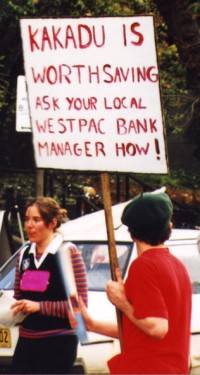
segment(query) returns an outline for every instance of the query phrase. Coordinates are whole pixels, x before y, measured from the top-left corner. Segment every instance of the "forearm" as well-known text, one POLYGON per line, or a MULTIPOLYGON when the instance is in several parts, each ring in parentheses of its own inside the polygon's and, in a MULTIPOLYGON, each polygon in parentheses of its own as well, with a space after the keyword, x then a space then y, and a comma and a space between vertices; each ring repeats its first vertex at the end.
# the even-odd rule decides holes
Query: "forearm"
POLYGON ((18 257, 15 270, 15 274, 14 291, 14 298, 18 300, 21 299, 22 295, 21 297, 20 284, 20 280, 19 263, 19 254, 18 257))
POLYGON ((88 285, 87 274, 84 262, 80 252, 76 247, 74 244, 71 248, 72 265, 73 267, 74 274, 77 290, 78 296, 82 298, 86 306, 88 305, 88 285))
POLYGON ((95 320, 89 313, 84 302, 80 297, 79 300, 79 306, 83 319, 84 319, 87 330, 92 332, 101 334, 107 336, 111 337, 118 338, 118 328, 116 323, 104 321, 95 320))
POLYGON ((163 318, 153 317, 149 317, 142 319, 137 319, 134 314, 134 310, 132 305, 126 300, 121 307, 121 311, 125 314, 132 323, 145 333, 150 336, 160 339, 164 338, 168 331, 168 320, 163 318))
POLYGON ((155 338, 159 338, 160 339, 164 338, 168 331, 168 320, 164 318, 156 317, 148 317, 141 319, 136 318, 134 310, 134 306, 131 303, 127 298, 125 292, 123 281, 118 271, 117 276, 118 281, 109 281, 107 285, 107 294, 110 301, 112 303, 116 306, 115 307, 122 311, 127 317, 137 328, 141 330, 146 334, 155 338))
POLYGON ((68 315, 69 308, 68 307, 68 302, 66 301, 41 301, 40 304, 40 311, 41 315, 50 316, 61 318, 66 318, 68 315))
POLYGON ((107 336, 117 338, 119 337, 117 324, 112 322, 107 322, 99 321, 91 319, 90 323, 88 324, 87 325, 87 329, 92 332, 101 334, 107 336))

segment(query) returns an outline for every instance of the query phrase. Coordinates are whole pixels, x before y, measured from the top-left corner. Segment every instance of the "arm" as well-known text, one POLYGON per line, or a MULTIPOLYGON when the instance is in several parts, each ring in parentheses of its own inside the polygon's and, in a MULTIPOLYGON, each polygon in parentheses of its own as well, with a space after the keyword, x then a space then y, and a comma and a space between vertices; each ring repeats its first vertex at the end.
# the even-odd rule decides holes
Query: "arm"
POLYGON ((88 301, 88 284, 86 268, 82 256, 80 252, 74 244, 70 246, 71 253, 72 265, 74 273, 75 280, 78 294, 78 296, 83 298, 82 299, 87 307, 88 301))
POLYGON ((15 275, 14 290, 14 298, 18 300, 21 298, 21 294, 19 286, 20 286, 20 277, 19 266, 20 254, 18 254, 16 265, 15 271, 15 275))
POLYGON ((160 339, 164 338, 168 331, 168 320, 163 318, 153 317, 149 317, 142 319, 137 319, 134 315, 132 304, 131 306, 128 301, 124 303, 124 304, 120 309, 129 319, 135 325, 146 334, 155 338, 160 339))
POLYGON ((164 338, 168 331, 168 320, 164 318, 153 317, 149 317, 142 319, 137 319, 134 315, 134 308, 128 300, 126 296, 124 287, 123 283, 119 269, 117 269, 116 272, 117 281, 109 281, 107 285, 107 295, 111 303, 112 303, 127 316, 130 321, 146 334, 155 338, 161 339, 164 338))
POLYGON ((69 308, 68 307, 68 302, 66 301, 45 301, 39 302, 23 299, 16 301, 11 307, 13 311, 13 312, 15 316, 18 312, 22 312, 26 314, 40 313, 42 315, 47 316, 51 316, 66 319, 66 317, 68 317, 71 327, 71 328, 75 328, 77 324, 77 323, 69 308))
POLYGON ((96 321, 92 320, 91 323, 91 325, 89 326, 86 325, 87 329, 90 331, 101 334, 107 336, 115 338, 118 338, 118 328, 116 324, 109 322, 96 321))
POLYGON ((106 322, 95 320, 90 316, 86 307, 86 306, 81 298, 79 298, 79 304, 82 316, 83 316, 84 321, 87 328, 87 330, 97 333, 107 336, 118 338, 118 328, 116 323, 110 322, 106 322))

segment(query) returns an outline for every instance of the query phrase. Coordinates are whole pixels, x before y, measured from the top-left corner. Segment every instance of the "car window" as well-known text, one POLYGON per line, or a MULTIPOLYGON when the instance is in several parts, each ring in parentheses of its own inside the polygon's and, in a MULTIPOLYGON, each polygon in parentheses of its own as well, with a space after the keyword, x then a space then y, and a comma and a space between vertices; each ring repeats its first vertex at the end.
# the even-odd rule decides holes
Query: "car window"
MULTIPOLYGON (((83 258, 86 266, 88 277, 89 290, 100 291, 105 290, 105 287, 108 280, 111 279, 110 264, 109 260, 108 243, 92 242, 94 243, 77 243, 78 248, 82 253, 83 258)), ((116 250, 119 264, 123 277, 126 271, 132 251, 133 245, 132 243, 116 243, 116 250)))
POLYGON ((193 294, 200 294, 200 254, 196 244, 188 245, 187 246, 182 244, 183 245, 172 246, 170 249, 175 256, 176 256, 183 262, 187 269, 192 283, 193 294))
MULTIPOLYGON (((82 253, 83 258, 86 266, 88 277, 89 290, 95 290, 100 291, 104 290, 107 282, 111 277, 109 260, 108 245, 106 242, 84 242, 86 243, 79 242, 75 242, 77 246, 82 253)), ((14 288, 15 269, 17 257, 17 253, 7 264, 2 270, 0 274, 0 289, 11 290, 14 288)), ((132 243, 117 243, 116 248, 119 264, 123 277, 124 275, 130 258, 133 245, 132 243)))
POLYGON ((0 276, 0 289, 11 290, 14 288, 15 270, 16 263, 17 259, 17 253, 15 253, 15 254, 3 268, 1 271, 0 276))
POLYGON ((185 256, 181 258, 181 259, 185 265, 190 275, 191 281, 192 281, 192 285, 193 293, 196 294, 200 294, 200 256, 198 255, 194 256, 188 257, 185 256))
POLYGON ((2 279, 0 275, 0 290, 2 289, 7 290, 12 290, 14 287, 15 270, 15 267, 13 267, 10 271, 6 273, 4 277, 2 277, 2 279))

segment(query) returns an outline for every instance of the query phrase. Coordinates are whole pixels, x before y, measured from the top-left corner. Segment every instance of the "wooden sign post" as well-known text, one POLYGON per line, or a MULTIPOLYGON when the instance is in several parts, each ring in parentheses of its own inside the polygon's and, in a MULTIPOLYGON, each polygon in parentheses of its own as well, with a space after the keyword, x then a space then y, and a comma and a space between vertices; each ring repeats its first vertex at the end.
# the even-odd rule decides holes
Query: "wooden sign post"
POLYGON ((111 273, 112 279, 116 281, 115 270, 117 266, 118 268, 118 261, 116 252, 116 248, 114 234, 113 222, 112 215, 112 211, 111 207, 112 205, 111 198, 110 185, 109 178, 109 174, 105 172, 106 173, 101 173, 101 182, 103 198, 104 207, 106 224, 108 241, 109 243, 109 251, 110 263, 111 273))
MULTIPOLYGON (((109 257, 112 280, 116 281, 116 277, 115 272, 116 268, 119 267, 117 256, 115 239, 114 236, 114 231, 112 213, 111 205, 112 207, 111 196, 109 174, 105 172, 106 173, 101 173, 101 182, 103 198, 105 216, 107 232, 108 242, 109 257)), ((122 329, 121 312, 117 309, 116 308, 117 319, 119 334, 120 346, 122 350, 122 329)))

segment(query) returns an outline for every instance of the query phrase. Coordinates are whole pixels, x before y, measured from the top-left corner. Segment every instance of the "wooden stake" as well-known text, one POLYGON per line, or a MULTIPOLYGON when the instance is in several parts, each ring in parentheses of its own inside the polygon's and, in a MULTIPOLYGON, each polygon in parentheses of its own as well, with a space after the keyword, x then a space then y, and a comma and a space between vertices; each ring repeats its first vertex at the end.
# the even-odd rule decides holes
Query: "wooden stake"
MULTIPOLYGON (((115 273, 116 267, 119 267, 117 256, 115 240, 114 235, 114 231, 112 215, 112 206, 110 188, 109 176, 108 173, 104 172, 102 173, 101 174, 101 180, 103 199, 106 224, 108 241, 108 245, 110 264, 111 274, 112 280, 116 281, 116 277, 115 273)), ((117 309, 116 310, 118 327, 119 333, 119 337, 121 349, 122 351, 122 326, 121 311, 117 309)))

